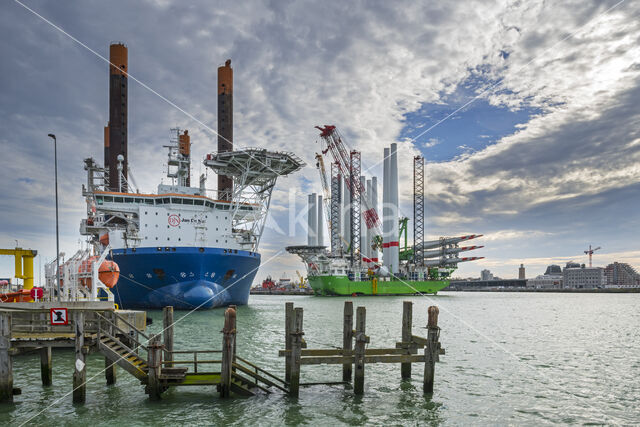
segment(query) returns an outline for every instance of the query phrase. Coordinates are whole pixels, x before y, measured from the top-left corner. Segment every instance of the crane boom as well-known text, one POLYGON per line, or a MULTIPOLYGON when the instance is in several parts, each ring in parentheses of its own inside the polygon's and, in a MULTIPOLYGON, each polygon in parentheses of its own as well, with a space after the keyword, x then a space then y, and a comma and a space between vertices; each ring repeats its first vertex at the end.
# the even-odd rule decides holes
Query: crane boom
POLYGON ((373 229, 377 235, 382 235, 379 217, 374 206, 369 206, 365 191, 360 181, 360 177, 352 177, 350 171, 350 155, 344 142, 342 137, 335 126, 331 125, 325 125, 324 127, 316 126, 321 132, 320 136, 326 145, 326 149, 322 151, 323 155, 330 151, 334 161, 338 164, 342 176, 350 191, 353 191, 353 187, 357 186, 356 190, 360 195, 361 203, 365 208, 362 214, 366 223, 367 229, 373 229))
POLYGON ((592 257, 594 252, 602 248, 598 246, 598 247, 592 249, 591 245, 589 245, 589 249, 583 252, 589 256, 589 266, 591 269, 592 265, 592 257))

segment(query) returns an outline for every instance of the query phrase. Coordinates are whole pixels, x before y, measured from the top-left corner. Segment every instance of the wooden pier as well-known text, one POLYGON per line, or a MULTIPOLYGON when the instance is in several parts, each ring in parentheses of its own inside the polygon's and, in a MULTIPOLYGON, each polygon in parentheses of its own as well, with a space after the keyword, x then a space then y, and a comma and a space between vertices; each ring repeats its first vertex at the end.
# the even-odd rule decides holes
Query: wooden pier
POLYGON ((371 338, 366 334, 366 307, 357 307, 354 327, 353 304, 349 301, 344 304, 343 348, 325 349, 308 349, 304 340, 303 309, 287 302, 285 306, 285 349, 278 352, 285 360, 285 378, 281 378, 239 356, 236 351, 236 308, 232 306, 226 309, 221 349, 174 350, 173 307, 165 307, 163 311, 163 331, 153 335, 145 333, 146 312, 115 311, 112 303, 83 303, 67 304, 68 323, 61 325, 52 325, 49 303, 39 304, 13 304, 0 308, 0 402, 12 400, 20 391, 14 387, 11 354, 21 348, 39 349, 41 357, 41 376, 44 387, 52 384, 52 348, 67 347, 75 350, 72 379, 74 403, 84 403, 86 396, 86 357, 95 352, 105 357, 105 380, 108 385, 116 383, 116 365, 138 379, 151 400, 158 400, 169 387, 215 385, 221 398, 236 396, 252 396, 258 393, 282 392, 298 398, 300 386, 319 384, 345 384, 353 381, 354 394, 364 394, 365 366, 380 363, 401 363, 401 379, 411 378, 411 363, 424 363, 424 393, 433 393, 435 364, 444 351, 439 344, 438 307, 429 307, 428 336, 424 338, 412 334, 412 302, 405 302, 403 308, 401 341, 397 342, 395 348, 367 348, 371 338), (342 381, 315 383, 300 383, 302 365, 335 364, 342 365, 342 381))
POLYGON ((353 372, 353 389, 355 394, 364 394, 365 365, 381 363, 401 363, 401 379, 411 379, 411 363, 424 363, 423 389, 425 393, 433 393, 435 364, 445 352, 439 341, 440 328, 438 326, 438 309, 435 305, 428 308, 428 338, 412 335, 412 302, 405 301, 403 305, 402 330, 402 341, 396 343, 395 348, 367 348, 371 338, 366 334, 366 307, 356 307, 356 328, 353 330, 353 305, 351 301, 346 301, 344 307, 342 348, 326 349, 308 349, 303 338, 303 308, 293 308, 293 303, 287 303, 285 324, 289 326, 285 350, 279 351, 279 356, 285 357, 285 377, 289 379, 289 393, 293 396, 298 396, 300 384, 300 370, 302 365, 336 364, 342 365, 342 382, 349 383, 353 372), (424 349, 422 354, 418 354, 418 349, 424 349))

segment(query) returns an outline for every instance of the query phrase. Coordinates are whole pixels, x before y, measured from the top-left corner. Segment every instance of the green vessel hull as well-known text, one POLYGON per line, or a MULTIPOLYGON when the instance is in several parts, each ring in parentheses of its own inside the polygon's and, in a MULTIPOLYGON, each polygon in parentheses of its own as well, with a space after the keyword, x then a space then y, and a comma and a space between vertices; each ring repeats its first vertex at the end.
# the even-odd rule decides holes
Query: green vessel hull
POLYGON ((422 293, 425 294, 435 294, 448 286, 450 282, 447 280, 430 280, 412 281, 394 280, 386 281, 378 279, 377 281, 350 281, 347 276, 335 276, 309 276, 308 281, 316 295, 351 295, 355 294, 362 295, 406 295, 422 293))

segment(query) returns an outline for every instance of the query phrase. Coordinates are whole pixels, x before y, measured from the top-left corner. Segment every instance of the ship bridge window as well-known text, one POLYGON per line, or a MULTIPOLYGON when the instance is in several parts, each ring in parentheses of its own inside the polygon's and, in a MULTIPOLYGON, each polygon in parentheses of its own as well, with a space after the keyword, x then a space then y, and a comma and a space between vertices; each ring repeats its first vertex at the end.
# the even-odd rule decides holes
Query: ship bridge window
POLYGON ((114 197, 114 202, 119 203, 117 202, 122 203, 123 203, 123 197, 114 197))
POLYGON ((148 199, 144 199, 144 203, 152 205, 154 204, 154 199, 146 198, 148 199))
POLYGON ((212 208, 215 206, 214 204, 208 201, 206 201, 205 204, 207 207, 212 208))
POLYGON ((157 199, 156 202, 156 204, 160 205, 163 204, 163 199, 157 199))
POLYGON ((204 201, 202 200, 194 200, 193 203, 195 205, 203 205, 204 203, 204 201))
POLYGON ((182 199, 176 198, 171 198, 171 203, 176 204, 182 204, 182 199))
POLYGON ((164 198, 162 199, 164 204, 169 204, 170 202, 170 198, 164 198))
POLYGON ((216 205, 217 208, 223 210, 227 210, 229 209, 229 205, 227 204, 220 204, 216 205))
POLYGON ((137 203, 144 203, 144 199, 140 198, 136 198, 135 201, 137 203))
POLYGON ((124 200, 125 203, 134 203, 135 199, 130 197, 125 197, 124 200))
POLYGON ((193 199, 184 199, 182 200, 183 204, 188 205, 193 205, 194 203, 193 199))
POLYGON ((102 205, 103 203, 103 198, 100 196, 96 196, 96 201, 98 205, 102 205))
POLYGON ((107 202, 113 202, 113 197, 111 196, 104 196, 104 201, 107 202))

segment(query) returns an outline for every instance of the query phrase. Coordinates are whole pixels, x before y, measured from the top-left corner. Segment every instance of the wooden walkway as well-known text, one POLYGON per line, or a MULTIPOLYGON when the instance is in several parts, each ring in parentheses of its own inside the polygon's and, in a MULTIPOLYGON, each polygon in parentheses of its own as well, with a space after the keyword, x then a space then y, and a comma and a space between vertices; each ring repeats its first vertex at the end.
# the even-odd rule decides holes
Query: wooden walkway
POLYGON ((424 363, 424 393, 433 393, 435 364, 444 352, 439 342, 438 307, 429 307, 428 336, 424 338, 412 334, 412 302, 403 303, 402 338, 394 348, 366 348, 371 341, 366 332, 366 307, 357 307, 354 326, 353 303, 347 300, 344 307, 343 344, 341 348, 323 349, 308 349, 304 340, 302 308, 295 308, 291 302, 285 304, 285 349, 278 352, 285 360, 285 378, 282 379, 236 354, 236 310, 233 306, 226 309, 221 349, 174 350, 173 307, 165 307, 163 311, 163 329, 161 334, 150 335, 145 332, 145 312, 118 312, 111 306, 80 306, 68 307, 69 321, 67 325, 51 325, 48 308, 35 306, 20 307, 16 304, 8 308, 0 307, 0 401, 11 401, 20 391, 14 388, 11 353, 20 348, 36 348, 40 351, 42 384, 46 386, 52 383, 52 348, 65 347, 75 348, 75 362, 73 372, 73 403, 83 403, 86 399, 86 356, 92 353, 99 353, 105 357, 105 377, 107 385, 116 383, 116 365, 138 379, 151 400, 159 400, 163 392, 171 387, 188 386, 215 386, 221 397, 246 396, 277 391, 297 398, 300 386, 307 385, 300 381, 301 365, 333 364, 342 365, 342 381, 327 381, 313 384, 345 384, 353 381, 354 394, 364 393, 365 367, 376 363, 401 363, 401 378, 411 378, 412 363, 424 363))

